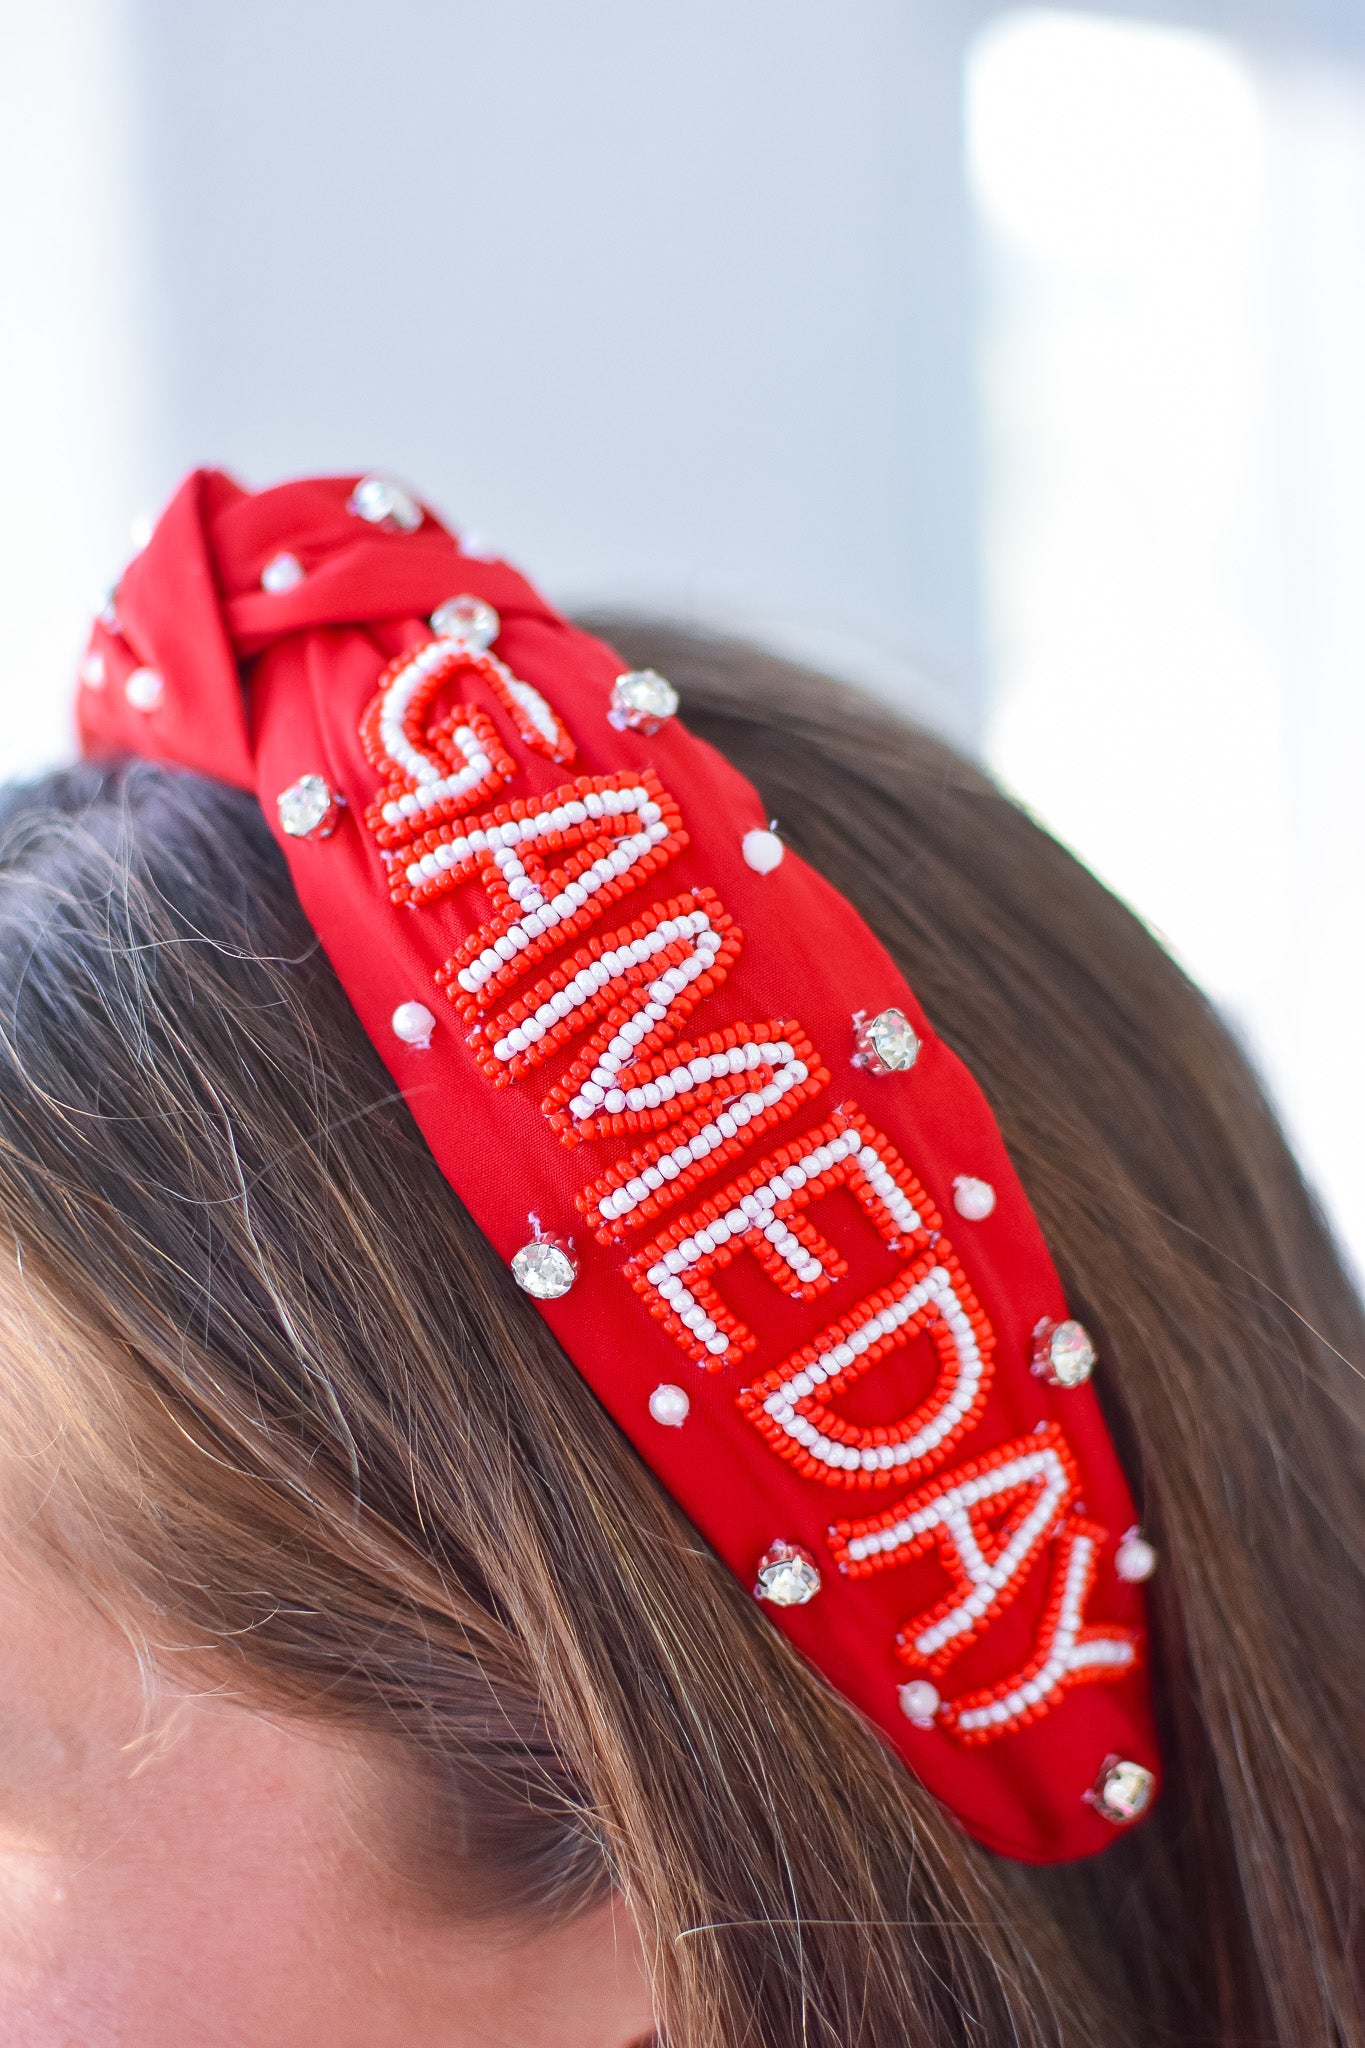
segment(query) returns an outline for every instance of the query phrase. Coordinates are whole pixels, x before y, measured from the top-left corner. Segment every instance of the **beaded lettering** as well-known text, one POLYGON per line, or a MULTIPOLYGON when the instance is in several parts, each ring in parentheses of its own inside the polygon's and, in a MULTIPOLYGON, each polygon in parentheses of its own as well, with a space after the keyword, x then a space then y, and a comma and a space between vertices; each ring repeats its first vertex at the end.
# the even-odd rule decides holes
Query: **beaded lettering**
POLYGON ((1058 1426, 1050 1424, 1033 1435, 1001 1445, 901 1500, 877 1517, 833 1525, 828 1536, 837 1562, 850 1577, 867 1577, 937 1550, 954 1589, 939 1604, 904 1627, 900 1638, 905 1659, 938 1675, 1017 1594, 1029 1570, 1079 1490, 1074 1459, 1058 1426))
POLYGON ((394 899, 424 905, 477 878, 494 904, 494 915, 469 936, 435 976, 470 1022, 487 1013, 525 972, 566 942, 576 939, 614 903, 674 857, 688 843, 676 805, 649 771, 581 779, 544 797, 504 804, 464 828, 444 827, 420 840, 395 862, 394 899), (546 865, 554 854, 563 857, 559 866, 546 865))
MULTIPOLYGON (((389 664, 361 725, 366 754, 386 781, 365 815, 388 859, 395 902, 430 905, 471 880, 483 886, 493 911, 436 974, 472 1030, 469 1042, 482 1072, 499 1087, 530 1075, 586 1031, 592 1034, 544 1097, 541 1109, 561 1142, 640 1141, 578 1194, 577 1209, 604 1245, 650 1224, 828 1085, 830 1074, 795 1020, 736 1023, 683 1041, 684 1020, 728 978, 744 939, 711 888, 692 887, 602 937, 586 928, 688 844, 678 807, 649 769, 578 779, 541 798, 507 802, 469 818, 516 770, 489 716, 465 703, 430 721, 437 694, 456 679, 480 679, 529 747, 560 762, 573 759, 573 742, 550 705, 491 655, 444 640, 389 664), (513 986, 551 953, 583 940, 518 998, 513 986)), ((847 1275, 849 1262, 817 1232, 807 1211, 826 1193, 845 1188, 902 1264, 900 1273, 736 1395, 738 1407, 771 1450, 815 1484, 867 1492, 928 1480, 874 1516, 834 1523, 827 1536, 836 1564, 853 1579, 937 1557, 949 1590, 899 1630, 896 1654, 909 1669, 936 1679, 1011 1605, 1043 1561, 1050 1560, 1046 1602, 1026 1663, 998 1682, 938 1701, 932 1725, 965 1743, 986 1743, 1045 1714, 1072 1685, 1122 1676, 1139 1657, 1136 1631, 1083 1622, 1105 1530, 1079 1513, 1076 1459, 1056 1422, 943 1471, 981 1417, 991 1384, 995 1338, 929 1199, 887 1140, 851 1101, 664 1228, 623 1269, 652 1314, 692 1359, 711 1373, 756 1349, 758 1339, 721 1297, 714 1279, 742 1249, 792 1299, 813 1300, 847 1275), (923 1335, 935 1363, 932 1383, 910 1413, 873 1426, 839 1414, 839 1399, 897 1349, 923 1335)))
POLYGON ((1036 1633, 1032 1654, 1018 1671, 990 1686, 974 1689, 942 1703, 937 1719, 946 1730, 964 1743, 981 1744, 1029 1724, 1049 1711, 1067 1690, 1080 1683, 1114 1681, 1136 1668, 1140 1652, 1140 1632, 1114 1624, 1084 1625, 1084 1610, 1107 1533, 1101 1525, 1078 1516, 1070 1518, 1055 1538, 1052 1577, 1043 1617, 1036 1633))
POLYGON ((467 704, 458 704, 434 725, 426 717, 436 696, 455 678, 486 673, 492 659, 436 640, 390 663, 363 715, 359 733, 368 761, 388 779, 366 811, 366 822, 384 849, 402 847, 421 833, 484 802, 518 771, 486 713, 467 704))
POLYGON ((889 1144, 850 1102, 826 1122, 730 1183, 721 1193, 669 1227, 625 1266, 626 1273, 655 1316, 690 1356, 711 1370, 754 1349, 758 1339, 722 1301, 709 1279, 742 1249, 752 1252, 772 1282, 798 1300, 820 1294, 847 1271, 847 1262, 820 1237, 803 1213, 812 1202, 839 1185, 848 1188, 892 1250, 924 1248, 930 1232, 914 1202, 925 1200, 889 1144))
POLYGON ((1093 1581, 1097 1549, 1107 1538, 1102 1527, 1069 1513, 1080 1489, 1076 1463, 1062 1431, 1051 1422, 1031 1435, 997 1446, 872 1518, 838 1523, 828 1533, 835 1560, 850 1577, 864 1577, 937 1551, 952 1586, 946 1597, 901 1627, 897 1652, 907 1666, 936 1678, 1011 1604, 1049 1544, 1054 1556, 1051 1585, 1030 1658, 1023 1669, 1000 1681, 941 1704, 938 1724, 965 1742, 994 1740, 1046 1712, 1070 1684, 1117 1675, 1133 1666, 1138 1651, 1135 1632, 1114 1626, 1082 1627, 1084 1602, 1093 1581))
POLYGON ((591 1021, 609 1011, 609 1019, 543 1105, 553 1128, 572 1144, 579 1134, 573 1112, 580 1079, 602 1101, 618 1070, 674 1035, 678 1023, 723 982, 740 949, 741 935, 711 890, 700 889, 655 905, 627 927, 589 941, 523 997, 471 1035, 470 1044, 483 1071, 497 1085, 506 1085, 557 1053, 591 1021))
MULTIPOLYGON (((648 1041, 630 1067, 618 1070, 599 1107, 588 1096, 588 1088, 602 1086, 595 1073, 567 1106, 569 1114, 585 1103, 588 1114, 576 1117, 564 1134, 567 1140, 667 1126, 668 1135, 649 1142, 610 1168, 575 1199, 602 1243, 618 1242, 628 1229, 646 1225, 714 1172, 732 1163, 758 1138, 828 1084, 829 1076, 799 1024, 768 1022, 731 1025, 648 1058, 648 1041)), ((556 1090, 545 1105, 558 1104, 556 1090)))
POLYGON ((361 719, 360 736, 368 761, 388 779, 365 815, 381 846, 391 850, 483 803, 517 771, 486 712, 461 703, 432 725, 427 716, 438 695, 453 681, 482 681, 528 746, 561 764, 571 764, 577 750, 565 726, 538 690, 516 677, 496 655, 440 637, 396 658, 387 666, 361 719))
POLYGON ((498 657, 487 652, 478 658, 479 668, 491 690, 507 712, 522 739, 531 749, 561 766, 570 766, 576 757, 576 746, 565 725, 539 690, 514 674, 498 657))
POLYGON ((978 1419, 985 1403, 992 1373, 993 1333, 946 1239, 940 1236, 889 1286, 873 1294, 776 1368, 742 1391, 737 1403, 776 1452, 808 1477, 832 1486, 881 1488, 930 1469, 947 1457, 978 1419), (857 1425, 837 1416, 830 1404, 892 1351, 922 1332, 930 1337, 939 1365, 934 1385, 918 1407, 898 1421, 872 1426, 857 1425))

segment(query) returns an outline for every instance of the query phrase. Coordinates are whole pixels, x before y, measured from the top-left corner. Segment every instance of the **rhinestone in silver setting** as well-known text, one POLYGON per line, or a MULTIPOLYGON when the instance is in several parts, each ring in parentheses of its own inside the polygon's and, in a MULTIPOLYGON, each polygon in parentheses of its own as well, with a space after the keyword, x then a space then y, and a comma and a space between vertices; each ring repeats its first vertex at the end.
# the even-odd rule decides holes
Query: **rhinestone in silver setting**
POLYGON ((424 517, 423 510, 411 493, 393 478, 379 474, 371 474, 362 478, 355 487, 347 504, 348 511, 372 524, 388 525, 403 531, 414 531, 422 525, 424 517))
POLYGON ((1103 1818, 1117 1826, 1126 1826, 1142 1817, 1150 1804, 1155 1788, 1155 1776, 1149 1769, 1133 1761, 1111 1756, 1105 1760, 1088 1800, 1103 1818))
POLYGON ((616 678, 612 689, 608 714, 608 722, 618 730, 632 730, 648 736, 657 732, 663 723, 676 714, 680 702, 677 690, 662 676, 651 669, 623 673, 616 678))
POLYGON ((570 1291, 578 1275, 578 1260, 569 1245, 558 1239, 544 1238, 535 1240, 522 1247, 511 1259, 511 1271, 518 1286, 537 1300, 559 1299, 570 1291))
POLYGON ((1057 1321, 1045 1317, 1035 1326, 1033 1371, 1052 1385, 1070 1389, 1084 1384, 1090 1379, 1097 1360, 1097 1353, 1092 1340, 1083 1325, 1072 1319, 1057 1321))
POLYGON ((899 1008, 890 1007, 868 1020, 862 1012, 854 1018, 856 1045, 855 1063, 873 1074, 904 1072, 914 1066, 921 1049, 921 1043, 909 1020, 899 1008))
POLYGON ((308 772, 278 795, 277 810, 282 830, 289 836, 301 839, 322 839, 330 836, 335 830, 340 818, 341 803, 323 776, 308 772))
POLYGON ((760 1559, 757 1566, 755 1592, 757 1597, 777 1606, 805 1605, 821 1590, 821 1576, 811 1553, 802 1546, 779 1539, 773 1543, 760 1559))
POLYGON ((431 614, 430 625, 439 638, 457 640, 474 651, 483 652, 497 639, 501 626, 500 615, 491 604, 473 594, 462 594, 445 601, 431 614))

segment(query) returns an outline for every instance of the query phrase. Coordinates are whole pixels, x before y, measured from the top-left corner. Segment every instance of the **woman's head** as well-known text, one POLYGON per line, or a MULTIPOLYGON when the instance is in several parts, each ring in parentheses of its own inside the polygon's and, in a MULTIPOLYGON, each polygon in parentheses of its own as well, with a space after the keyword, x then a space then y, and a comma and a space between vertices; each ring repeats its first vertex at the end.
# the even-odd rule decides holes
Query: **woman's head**
MULTIPOLYGON (((115 1701, 88 1753, 133 1754, 141 1784, 221 1785, 219 1933, 249 1924, 285 1854, 316 1841, 289 1895, 342 1932, 323 1973, 380 1927, 449 2014, 450 2040, 532 2041, 465 1960, 532 1939, 542 1982, 569 1957, 622 1957, 597 2013, 607 2048, 635 2039, 644 1968, 675 2044, 1152 2040, 1180 2030, 1216 2040, 1355 2040, 1344 1952, 1359 1825, 1349 1765, 1354 1454, 1346 1445, 1359 1315, 1252 1080, 1218 1023, 1140 927, 976 772, 914 729, 768 659, 654 629, 615 627, 614 639, 679 683, 690 723, 753 779, 790 841, 862 911, 988 1095, 1076 1308, 1103 1341, 1107 1412, 1162 1563, 1151 1602, 1169 1787, 1155 1816, 1095 1863, 1043 1873, 1008 1868, 973 1846, 774 1632, 619 1435, 444 1183, 310 935, 253 801, 171 770, 73 771, 9 798, 0 882, 0 1209, 15 1251, 2 1293, 14 1554, 15 1641, 55 1643, 44 1672, 12 1671, 39 1724, 115 1701)), ((33 2048, 61 2040, 46 1931, 12 2000, 33 2048)), ((77 1974, 102 1939, 130 1958, 150 1935, 124 1902, 117 1932, 89 1918, 61 1952, 77 1974)), ((173 1896, 201 1975, 203 1890, 186 1867, 173 1896)), ((306 2044, 314 2035, 230 2016, 220 2038, 306 2044)), ((83 2022, 92 2048, 133 2024, 117 2003, 83 2022)), ((356 2042, 385 2038, 348 1984, 356 2042)), ((70 1883, 73 1910, 96 1863, 76 1856, 70 1883)), ((15 1937, 32 1926, 15 1878, 15 1937)))

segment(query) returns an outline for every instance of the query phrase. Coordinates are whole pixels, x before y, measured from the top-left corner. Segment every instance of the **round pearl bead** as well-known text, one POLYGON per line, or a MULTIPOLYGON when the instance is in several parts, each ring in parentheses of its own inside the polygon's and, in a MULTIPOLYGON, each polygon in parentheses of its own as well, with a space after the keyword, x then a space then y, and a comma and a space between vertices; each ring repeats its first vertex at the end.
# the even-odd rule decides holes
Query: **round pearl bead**
POLYGON ((130 673, 124 684, 124 694, 129 705, 139 712, 148 713, 157 708, 163 699, 164 691, 164 681, 160 674, 149 667, 139 667, 130 673))
POLYGON ((742 842, 742 851, 744 859, 751 869, 760 874, 768 874, 777 868, 784 858, 785 847, 775 832, 762 828, 754 828, 745 833, 742 842))
POLYGON ((958 1213, 968 1220, 983 1220, 992 1214, 996 1206, 996 1194, 994 1188, 986 1181, 960 1174, 954 1181, 954 1206, 958 1213))
POLYGON ((282 594, 295 587, 304 579, 305 571, 295 555, 282 551, 270 560, 262 571, 260 580, 263 590, 270 594, 282 594))
POLYGON ((403 1042, 416 1048, 425 1049, 430 1045, 436 1022, 435 1016, 428 1007, 414 999, 399 1005, 393 1013, 391 1022, 394 1033, 403 1042))
POLYGON ((1129 1583, 1141 1583, 1151 1578, 1157 1567, 1157 1554, 1153 1545, 1135 1528, 1127 1532, 1121 1540, 1115 1552, 1115 1568, 1120 1578, 1129 1583))
POLYGON ((898 1686, 898 1698, 901 1709, 907 1718, 916 1724, 926 1726, 931 1724, 938 1711, 941 1701, 938 1689, 927 1680, 914 1680, 898 1686))
POLYGON ((663 1427, 680 1428, 686 1420, 690 1411, 690 1398, 684 1389, 676 1385, 664 1383, 657 1387, 650 1395, 648 1404, 650 1416, 663 1427))

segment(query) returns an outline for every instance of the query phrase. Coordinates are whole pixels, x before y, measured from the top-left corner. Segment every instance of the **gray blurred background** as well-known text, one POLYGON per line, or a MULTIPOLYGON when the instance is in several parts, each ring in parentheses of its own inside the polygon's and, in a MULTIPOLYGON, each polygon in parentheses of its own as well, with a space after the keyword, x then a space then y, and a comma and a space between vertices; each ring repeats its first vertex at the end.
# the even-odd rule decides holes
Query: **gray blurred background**
POLYGON ((395 0, 240 0, 232 9, 167 0, 0 0, 0 617, 0 772, 39 766, 68 750, 67 684, 89 612, 183 469, 218 462, 258 485, 307 469, 392 468, 567 603, 617 601, 740 629, 865 681, 975 749, 1163 935, 1244 1033, 1348 1242, 1365 1258, 1365 1096, 1356 1052, 1364 997, 1365 811, 1358 794, 1365 735, 1365 7, 1360 0, 1250 0, 1153 8, 1014 9, 959 0, 395 0))

